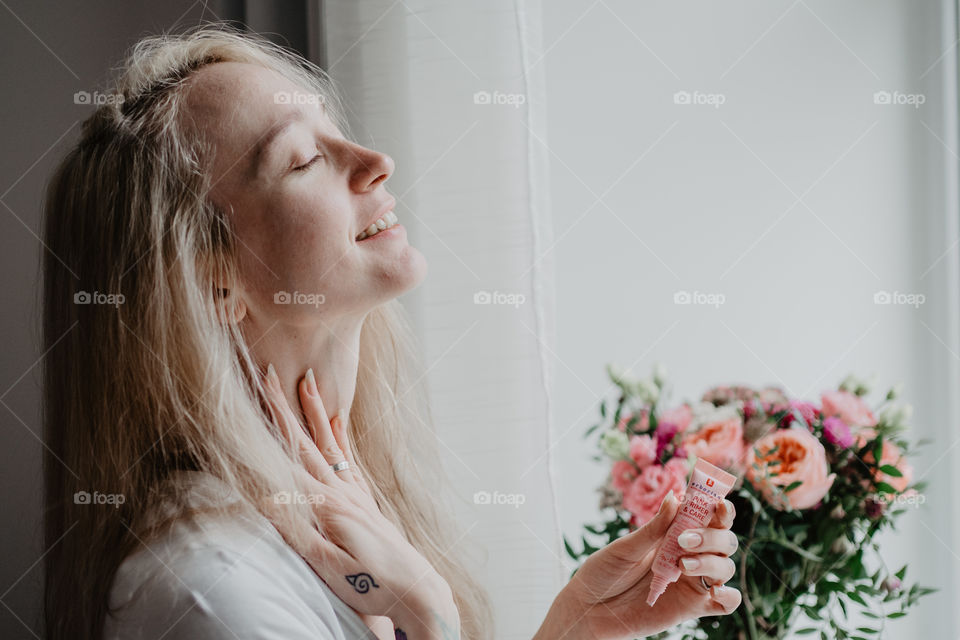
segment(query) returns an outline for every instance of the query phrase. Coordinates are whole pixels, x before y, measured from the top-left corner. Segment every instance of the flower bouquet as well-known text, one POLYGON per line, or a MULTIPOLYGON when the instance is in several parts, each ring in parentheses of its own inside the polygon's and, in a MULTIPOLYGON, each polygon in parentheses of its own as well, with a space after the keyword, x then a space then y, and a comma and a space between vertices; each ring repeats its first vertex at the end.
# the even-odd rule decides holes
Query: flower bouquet
POLYGON ((739 477, 729 497, 738 514, 732 528, 741 544, 733 559, 738 569, 731 583, 743 592, 743 604, 732 615, 701 618, 657 637, 680 636, 683 640, 778 639, 795 636, 827 639, 883 638, 886 620, 901 617, 924 595, 936 590, 904 583, 906 566, 892 572, 884 563, 875 537, 908 509, 923 504, 923 483, 912 484, 914 473, 906 458, 909 445, 902 435, 913 408, 896 403, 897 390, 890 390, 877 408, 867 405, 868 385, 850 376, 835 390, 823 392, 818 403, 790 398, 780 389, 719 386, 706 391, 701 400, 668 407, 665 375, 658 366, 650 378, 634 379, 611 364, 606 371, 620 391, 615 407, 600 406, 601 421, 587 430, 587 437, 598 430, 600 454, 593 459, 612 464, 599 505, 610 516, 599 525, 586 525, 579 553, 565 537, 566 552, 577 562, 642 525, 655 515, 663 498, 672 490, 681 501, 693 461, 699 456, 739 477), (848 613, 857 611, 866 621, 849 630, 848 613))

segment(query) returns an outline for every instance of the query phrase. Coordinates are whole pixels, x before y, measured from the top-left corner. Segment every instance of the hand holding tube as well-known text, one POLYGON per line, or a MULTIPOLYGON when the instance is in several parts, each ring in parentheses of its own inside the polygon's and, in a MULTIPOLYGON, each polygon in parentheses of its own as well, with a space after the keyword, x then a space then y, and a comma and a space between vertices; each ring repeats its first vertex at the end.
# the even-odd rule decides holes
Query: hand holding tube
POLYGON ((674 533, 691 533, 680 542, 691 542, 679 552, 679 562, 686 560, 689 567, 678 566, 679 579, 668 583, 663 593, 651 607, 646 601, 656 575, 653 571, 655 557, 665 541, 680 507, 671 492, 667 495, 657 514, 643 526, 592 554, 579 569, 554 602, 534 640, 563 637, 569 640, 608 640, 650 635, 670 628, 683 621, 707 615, 725 615, 733 612, 742 601, 738 589, 721 585, 733 577, 735 568, 730 556, 737 550, 737 538, 730 530, 735 514, 733 505, 725 499, 717 505, 707 524, 674 533), (709 590, 704 588, 701 578, 714 587, 709 590))

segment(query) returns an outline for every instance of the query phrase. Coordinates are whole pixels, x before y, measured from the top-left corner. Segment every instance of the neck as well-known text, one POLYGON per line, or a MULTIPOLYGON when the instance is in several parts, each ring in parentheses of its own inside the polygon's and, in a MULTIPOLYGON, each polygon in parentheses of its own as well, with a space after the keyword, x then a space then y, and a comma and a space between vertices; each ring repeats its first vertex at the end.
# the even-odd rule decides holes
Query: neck
POLYGON ((244 321, 244 331, 248 344, 254 345, 255 358, 265 371, 268 363, 272 363, 276 370, 287 402, 294 414, 303 419, 300 401, 299 385, 308 368, 313 368, 324 408, 329 420, 339 414, 345 419, 351 408, 355 392, 359 363, 359 347, 362 318, 341 318, 321 324, 318 328, 267 323, 248 314, 244 321))

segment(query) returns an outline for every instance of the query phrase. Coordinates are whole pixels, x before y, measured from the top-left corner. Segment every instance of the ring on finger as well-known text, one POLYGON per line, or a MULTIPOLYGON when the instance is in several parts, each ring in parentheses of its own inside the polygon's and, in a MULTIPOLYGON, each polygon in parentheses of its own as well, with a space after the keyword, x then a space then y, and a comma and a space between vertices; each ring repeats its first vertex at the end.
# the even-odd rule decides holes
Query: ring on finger
POLYGON ((330 465, 332 470, 335 472, 337 472, 348 469, 350 468, 350 464, 346 459, 335 464, 330 465))
POLYGON ((705 591, 709 593, 714 585, 712 585, 708 584, 705 578, 705 576, 701 575, 700 577, 700 581, 702 586, 705 590, 705 591))

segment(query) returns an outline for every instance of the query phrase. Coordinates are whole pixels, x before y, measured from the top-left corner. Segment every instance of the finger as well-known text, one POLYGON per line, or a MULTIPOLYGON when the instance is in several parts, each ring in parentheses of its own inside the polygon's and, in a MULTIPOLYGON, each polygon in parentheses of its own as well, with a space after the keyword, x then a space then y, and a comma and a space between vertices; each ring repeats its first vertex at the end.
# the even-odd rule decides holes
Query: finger
POLYGON ((737 535, 728 529, 704 528, 695 528, 683 531, 678 538, 678 544, 686 552, 694 551, 698 553, 716 553, 724 555, 732 555, 738 547, 737 535))
POLYGON ((607 546, 612 554, 626 562, 635 562, 640 560, 649 553, 667 532, 679 508, 678 502, 674 493, 670 491, 664 498, 656 515, 639 529, 611 543, 607 546))
POLYGON ((693 576, 704 576, 709 584, 723 584, 732 579, 735 573, 736 567, 733 561, 728 557, 724 557, 707 553, 697 555, 681 557, 678 562, 682 572, 686 575, 693 576))
POLYGON ((341 417, 342 412, 331 418, 331 427, 335 438, 350 463, 354 478, 362 487, 367 493, 372 495, 368 485, 355 460, 347 432, 347 421, 341 417))
POLYGON ((736 513, 733 503, 725 499, 716 508, 715 513, 708 526, 715 528, 727 529, 731 528, 735 517, 736 513))
POLYGON ((713 587, 710 592, 710 605, 706 615, 726 615, 732 613, 738 608, 741 602, 742 598, 740 591, 733 587, 717 585, 713 587))
POLYGON ((336 483, 338 479, 323 459, 313 442, 302 429, 299 422, 293 414, 284 395, 275 369, 271 363, 268 367, 266 382, 267 399, 271 412, 275 419, 279 416, 279 424, 282 434, 310 473, 316 479, 328 483, 336 483))
POLYGON ((271 362, 268 366, 265 383, 266 398, 271 415, 280 430, 281 436, 297 451, 298 433, 302 433, 299 423, 290 408, 282 391, 276 372, 271 362))
MULTIPOLYGON (((334 465, 347 459, 335 437, 326 412, 321 399, 313 370, 309 368, 300 383, 299 388, 301 402, 308 422, 311 426, 315 444, 327 464, 334 465)), ((355 483, 351 469, 345 469, 335 473, 342 479, 355 483)))

